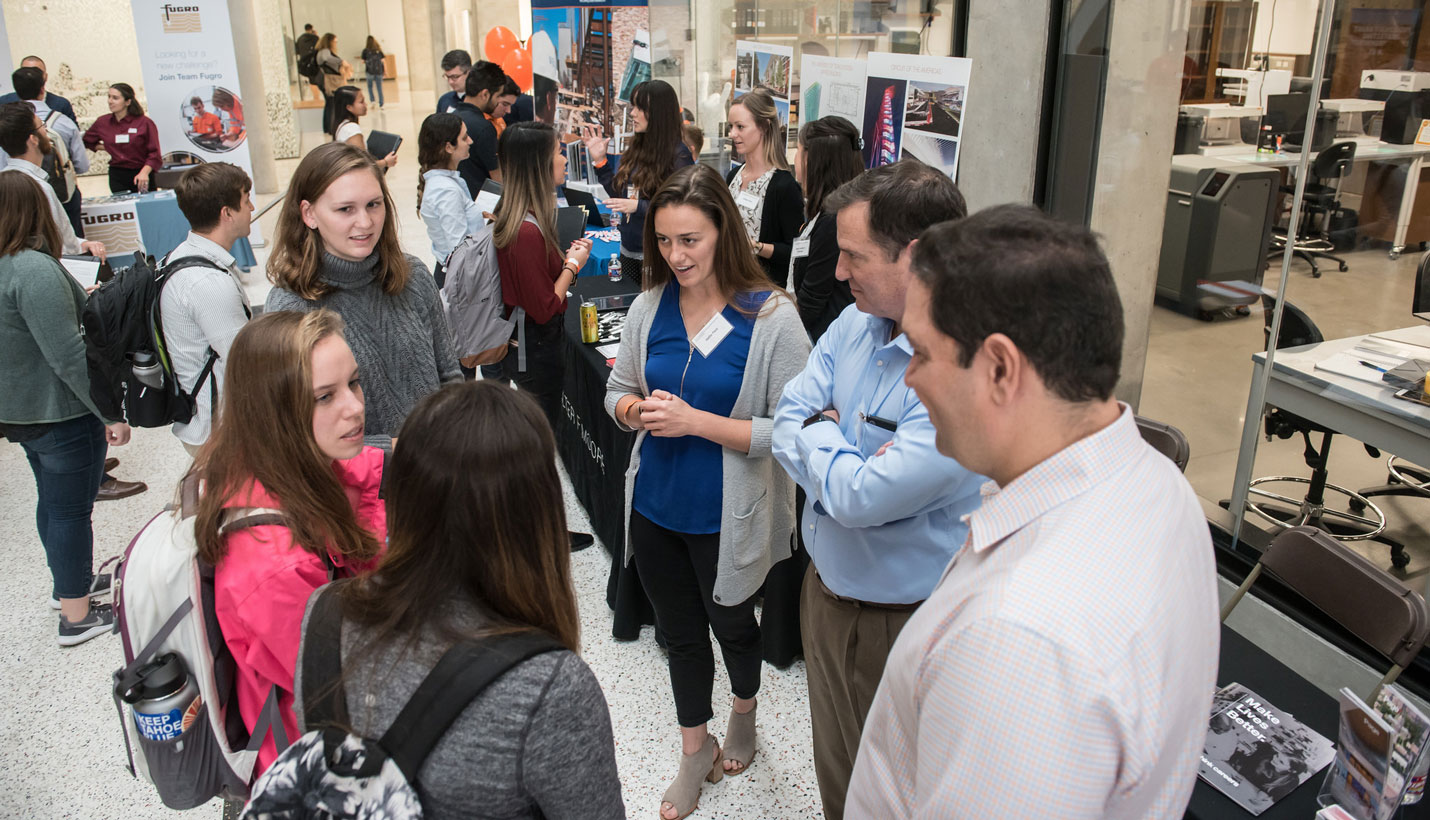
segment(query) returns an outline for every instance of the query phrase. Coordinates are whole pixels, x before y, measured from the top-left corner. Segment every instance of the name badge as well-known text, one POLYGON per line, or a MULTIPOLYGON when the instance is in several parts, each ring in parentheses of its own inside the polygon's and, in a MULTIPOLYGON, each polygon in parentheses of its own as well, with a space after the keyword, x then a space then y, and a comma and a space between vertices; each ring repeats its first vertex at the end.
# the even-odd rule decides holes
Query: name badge
POLYGON ((752 210, 759 206, 760 200, 756 195, 748 191, 743 191, 736 199, 737 204, 741 209, 752 210))
POLYGON ((117 134, 114 139, 114 143, 121 144, 128 143, 130 140, 130 134, 117 134))
POLYGON ((131 127, 127 130, 129 134, 137 134, 139 130, 137 127, 131 127))
POLYGON ((808 256, 810 251, 810 241, 808 238, 795 240, 792 247, 792 258, 803 258, 808 256))
POLYGON ((717 312, 697 334, 691 341, 702 356, 707 358, 733 329, 733 325, 724 317, 722 312, 717 312))

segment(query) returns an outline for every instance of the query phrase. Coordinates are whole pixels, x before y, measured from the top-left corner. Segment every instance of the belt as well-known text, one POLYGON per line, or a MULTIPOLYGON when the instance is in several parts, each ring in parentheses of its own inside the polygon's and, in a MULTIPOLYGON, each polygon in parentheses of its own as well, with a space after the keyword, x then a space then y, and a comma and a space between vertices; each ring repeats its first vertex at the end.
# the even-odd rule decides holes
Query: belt
POLYGON ((905 604, 886 603, 865 601, 836 594, 825 585, 817 570, 811 565, 811 570, 819 590, 826 596, 835 600, 862 608, 895 612, 911 612, 917 609, 924 601, 905 604))

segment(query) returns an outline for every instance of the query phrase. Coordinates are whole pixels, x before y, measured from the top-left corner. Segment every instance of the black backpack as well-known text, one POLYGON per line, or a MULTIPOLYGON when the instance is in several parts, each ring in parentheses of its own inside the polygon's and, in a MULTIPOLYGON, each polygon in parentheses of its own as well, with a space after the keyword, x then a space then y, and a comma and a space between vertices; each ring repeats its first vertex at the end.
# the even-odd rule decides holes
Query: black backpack
POLYGON ((450 725, 486 687, 526 659, 565 647, 543 633, 506 634, 482 640, 458 642, 441 657, 379 741, 353 735, 341 679, 341 617, 334 583, 316 592, 301 651, 304 721, 310 731, 286 748, 254 784, 251 798, 240 817, 244 820, 319 818, 422 818, 422 806, 416 785, 421 766, 450 725))
MULTIPOLYGON (((135 252, 133 265, 120 271, 89 295, 81 317, 92 401, 105 418, 124 419, 132 426, 150 428, 191 421, 196 410, 194 396, 211 374, 218 355, 210 348, 207 360, 195 384, 187 392, 178 382, 164 340, 159 300, 164 286, 176 273, 191 267, 206 267, 219 270, 210 260, 195 255, 165 262, 156 274, 140 252, 135 252), (134 377, 133 366, 136 357, 153 360, 162 370, 162 386, 153 388, 134 377)), ((211 399, 216 397, 216 384, 210 381, 211 399)))

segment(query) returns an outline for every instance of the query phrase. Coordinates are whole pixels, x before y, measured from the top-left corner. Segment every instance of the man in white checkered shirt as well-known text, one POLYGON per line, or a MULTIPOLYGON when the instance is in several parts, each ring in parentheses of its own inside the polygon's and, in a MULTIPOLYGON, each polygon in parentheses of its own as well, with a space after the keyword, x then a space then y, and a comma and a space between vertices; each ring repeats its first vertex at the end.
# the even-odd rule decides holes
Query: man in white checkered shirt
POLYGON ((1023 206, 1002 206, 925 230, 916 247, 904 323, 914 353, 905 378, 931 413, 939 451, 989 478, 983 506, 969 516, 970 536, 930 596, 898 636, 867 721, 848 793, 849 818, 1180 818, 1189 801, 1208 724, 1219 646, 1215 569, 1208 529, 1192 490, 1174 464, 1141 441, 1131 410, 1111 396, 1119 375, 1123 329, 1121 304, 1106 260, 1091 233, 1023 206))

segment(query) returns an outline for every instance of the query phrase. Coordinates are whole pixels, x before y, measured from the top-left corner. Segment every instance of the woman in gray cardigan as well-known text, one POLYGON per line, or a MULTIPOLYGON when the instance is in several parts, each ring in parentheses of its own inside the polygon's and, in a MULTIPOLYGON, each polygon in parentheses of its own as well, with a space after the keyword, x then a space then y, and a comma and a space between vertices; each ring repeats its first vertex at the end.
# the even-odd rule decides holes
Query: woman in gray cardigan
POLYGON ((794 522, 793 485, 771 456, 772 415, 786 383, 803 369, 811 347, 792 299, 770 281, 751 254, 739 213, 722 179, 709 167, 697 164, 675 172, 651 200, 644 244, 652 253, 646 288, 629 309, 619 354, 607 386, 606 407, 621 428, 638 431, 626 480, 627 561, 634 559, 668 649, 671 680, 682 737, 682 758, 677 776, 664 795, 660 815, 668 820, 685 816, 696 808, 701 782, 744 772, 755 753, 755 711, 761 664, 761 637, 752 600, 772 564, 788 556, 794 522), (708 732, 715 667, 708 634, 712 629, 721 646, 735 696, 723 750, 708 732))

